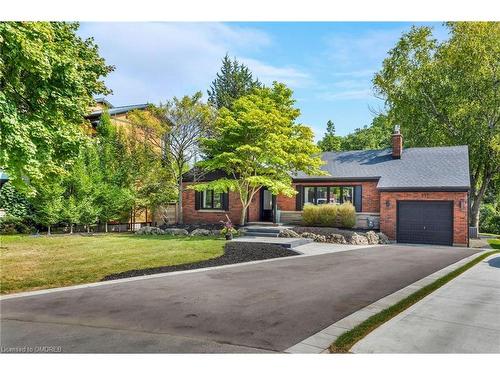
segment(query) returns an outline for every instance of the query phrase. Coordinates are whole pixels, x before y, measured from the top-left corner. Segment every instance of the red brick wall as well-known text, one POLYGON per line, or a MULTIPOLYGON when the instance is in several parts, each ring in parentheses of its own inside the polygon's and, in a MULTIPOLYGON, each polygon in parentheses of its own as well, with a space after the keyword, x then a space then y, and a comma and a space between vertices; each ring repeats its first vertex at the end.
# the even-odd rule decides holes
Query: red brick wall
MULTIPOLYGON (((195 210, 195 191, 190 189, 183 192, 183 213, 184 223, 188 224, 199 223, 218 223, 222 220, 226 220, 226 213, 234 224, 239 224, 242 207, 238 192, 229 192, 229 211, 215 210, 195 210)), ((259 217, 259 193, 257 193, 252 200, 248 212, 248 217, 249 221, 258 221, 259 217)))
MULTIPOLYGON (((380 208, 380 194, 376 187, 377 185, 377 181, 370 181, 366 182, 327 182, 321 182, 293 184, 294 189, 296 185, 311 186, 349 186, 362 185, 362 212, 379 212, 380 208)), ((284 211, 296 211, 296 197, 286 197, 281 195, 277 197, 277 209, 284 211)))
POLYGON ((468 233, 468 223, 467 219, 468 201, 467 192, 380 192, 380 230, 384 233, 392 240, 396 240, 397 204, 397 200, 442 200, 453 201, 453 243, 459 245, 467 245, 468 233), (464 200, 464 209, 460 208, 460 200, 464 200), (390 207, 386 207, 386 201, 390 201, 390 207))

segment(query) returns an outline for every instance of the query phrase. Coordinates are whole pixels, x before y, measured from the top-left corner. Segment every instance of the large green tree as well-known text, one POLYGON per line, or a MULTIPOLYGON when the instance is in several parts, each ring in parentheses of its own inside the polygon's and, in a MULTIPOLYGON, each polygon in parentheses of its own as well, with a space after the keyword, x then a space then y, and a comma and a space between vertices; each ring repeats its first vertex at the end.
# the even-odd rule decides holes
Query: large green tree
POLYGON ((162 172, 164 180, 162 184, 158 184, 154 178, 150 178, 143 180, 149 183, 149 187, 142 189, 150 195, 155 186, 163 186, 164 192, 158 191, 151 198, 163 200, 170 197, 178 202, 177 221, 182 224, 182 196, 183 188, 182 175, 189 170, 200 153, 200 138, 211 133, 215 116, 215 109, 201 101, 202 93, 198 92, 193 95, 173 99, 158 107, 150 106, 147 111, 135 112, 130 117, 132 121, 142 132, 144 140, 153 152, 152 158, 161 157, 161 166, 167 170, 162 172), (173 185, 167 182, 175 182, 177 197, 172 197, 173 185))
POLYGON ((79 24, 62 22, 0 22, 0 165, 8 174, 14 185, 19 188, 26 188, 26 181, 40 180, 44 174, 58 173, 78 154, 82 136, 82 126, 84 118, 93 102, 93 95, 110 93, 102 80, 113 68, 105 63, 92 39, 83 40, 75 34, 79 24))
POLYGON ((292 187, 290 173, 301 171, 313 175, 323 174, 319 168, 322 163, 318 155, 320 150, 313 142, 313 133, 310 127, 295 122, 301 112, 294 105, 292 91, 283 84, 275 82, 271 88, 265 87, 256 89, 250 94, 237 99, 229 109, 225 108, 221 109, 213 131, 214 136, 203 141, 204 148, 211 157, 199 163, 199 167, 209 171, 222 170, 229 176, 215 181, 192 185, 196 190, 213 189, 219 192, 230 190, 238 192, 242 206, 240 224, 245 225, 246 213, 252 199, 260 188, 266 187, 274 194, 281 194, 292 196, 297 193, 292 187))
POLYGON ((327 130, 325 134, 322 139, 318 141, 318 145, 323 152, 330 151, 340 151, 342 138, 341 136, 336 135, 335 130, 335 126, 332 120, 328 120, 327 125, 327 130))
POLYGON ((478 226, 480 203, 491 181, 500 171, 500 22, 451 22, 446 24, 449 32, 449 38, 443 41, 435 40, 429 27, 414 27, 400 39, 384 61, 382 70, 374 76, 375 91, 385 100, 390 120, 402 127, 407 145, 416 146, 469 145, 471 192, 470 196, 472 201, 470 220, 472 226, 478 226))
POLYGON ((220 109, 224 107, 230 108, 235 100, 251 92, 253 89, 261 86, 258 80, 254 79, 251 72, 244 64, 239 62, 234 58, 233 60, 226 54, 222 61, 222 66, 220 72, 217 74, 208 91, 208 102, 216 108, 220 109))
POLYGON ((391 135, 393 130, 391 125, 385 115, 377 115, 372 121, 371 125, 355 129, 353 132, 341 138, 340 149, 344 151, 354 150, 375 149, 382 149, 391 147, 391 135))

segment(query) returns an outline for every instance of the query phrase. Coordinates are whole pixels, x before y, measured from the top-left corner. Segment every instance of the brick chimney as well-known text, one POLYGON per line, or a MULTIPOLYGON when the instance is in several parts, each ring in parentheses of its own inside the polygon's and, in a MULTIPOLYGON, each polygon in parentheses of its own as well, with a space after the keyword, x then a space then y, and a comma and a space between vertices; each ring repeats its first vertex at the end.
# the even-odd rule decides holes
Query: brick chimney
POLYGON ((395 159, 400 159, 402 154, 403 148, 403 138, 400 132, 400 126, 396 125, 394 129, 394 133, 392 135, 392 158, 395 159))

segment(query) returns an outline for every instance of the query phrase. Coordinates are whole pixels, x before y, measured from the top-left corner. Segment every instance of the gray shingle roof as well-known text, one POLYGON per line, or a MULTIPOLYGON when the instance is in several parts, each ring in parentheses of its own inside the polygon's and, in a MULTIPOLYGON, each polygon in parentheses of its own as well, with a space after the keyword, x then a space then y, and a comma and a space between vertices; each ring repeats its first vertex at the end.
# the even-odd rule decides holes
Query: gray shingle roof
POLYGON ((322 159, 327 163, 321 168, 330 174, 330 176, 309 176, 303 173, 299 173, 293 176, 294 180, 328 180, 337 179, 341 180, 356 179, 379 179, 377 187, 381 190, 409 190, 413 189, 432 190, 468 190, 470 187, 468 146, 454 146, 450 147, 408 148, 403 150, 401 159, 392 159, 391 149, 338 152, 326 152, 322 154, 322 159))

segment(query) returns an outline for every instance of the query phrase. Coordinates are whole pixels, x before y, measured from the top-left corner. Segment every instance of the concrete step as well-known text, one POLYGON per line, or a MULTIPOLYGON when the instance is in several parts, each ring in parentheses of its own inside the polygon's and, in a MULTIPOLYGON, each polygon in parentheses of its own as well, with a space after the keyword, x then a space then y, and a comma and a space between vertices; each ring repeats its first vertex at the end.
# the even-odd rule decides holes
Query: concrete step
POLYGON ((249 233, 271 233, 278 234, 281 232, 282 228, 276 227, 260 227, 254 226, 256 227, 248 226, 247 226, 243 228, 249 233))
POLYGON ((280 232, 273 232, 255 231, 247 231, 244 235, 244 236, 259 237, 278 237, 279 233, 280 232))
POLYGON ((289 249, 293 249, 297 247, 314 241, 312 239, 304 238, 281 238, 277 237, 271 238, 272 237, 252 236, 244 236, 238 237, 232 241, 239 242, 266 243, 277 244, 289 249))

